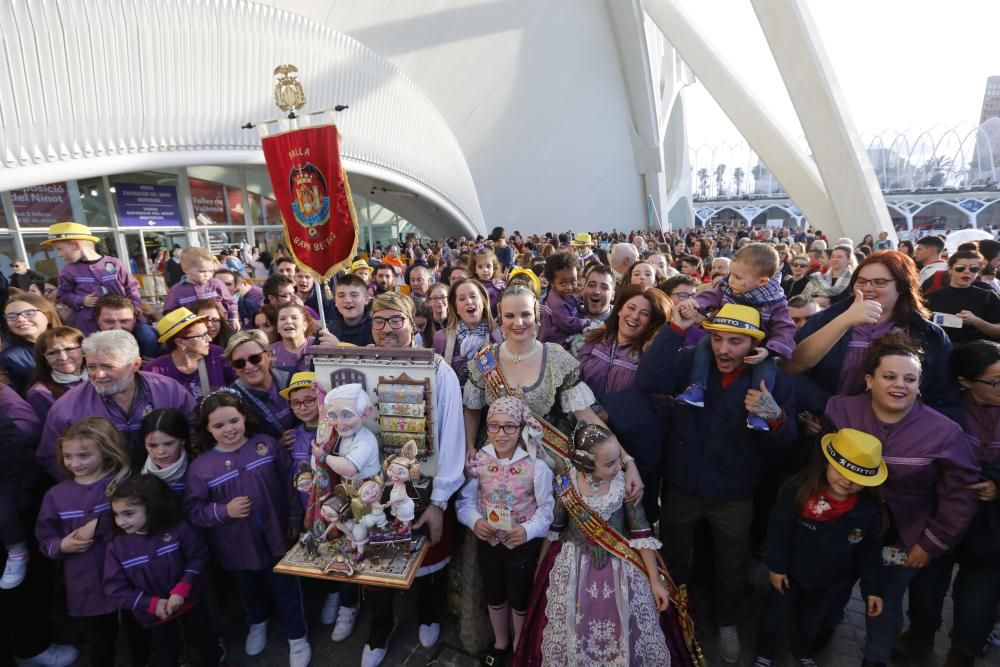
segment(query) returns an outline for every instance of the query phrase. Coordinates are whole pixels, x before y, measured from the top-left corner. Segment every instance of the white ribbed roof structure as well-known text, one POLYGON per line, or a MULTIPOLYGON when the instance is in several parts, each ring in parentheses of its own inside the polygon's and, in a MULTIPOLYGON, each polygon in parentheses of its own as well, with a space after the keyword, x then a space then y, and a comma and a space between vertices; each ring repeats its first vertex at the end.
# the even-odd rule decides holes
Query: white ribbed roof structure
POLYGON ((273 102, 273 68, 288 62, 297 65, 307 98, 306 112, 346 104, 351 108, 339 115, 343 156, 354 190, 383 203, 431 233, 483 233, 485 224, 472 177, 462 149, 449 126, 425 94, 387 59, 328 25, 274 7, 232 0, 13 0, 0 5, 0 190, 105 174, 199 164, 263 163, 257 131, 240 129, 245 122, 272 119, 280 114, 273 102))

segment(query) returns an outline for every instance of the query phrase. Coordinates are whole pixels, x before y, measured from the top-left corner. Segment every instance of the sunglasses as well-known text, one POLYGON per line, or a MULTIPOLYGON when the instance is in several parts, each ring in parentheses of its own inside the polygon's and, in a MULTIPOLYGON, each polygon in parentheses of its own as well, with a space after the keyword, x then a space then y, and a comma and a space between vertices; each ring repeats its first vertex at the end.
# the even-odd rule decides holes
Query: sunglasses
POLYGON ((245 358, 231 360, 231 364, 235 369, 240 370, 244 369, 249 364, 254 366, 259 365, 267 353, 265 352, 253 354, 245 358))
POLYGON ((792 267, 797 268, 808 268, 809 265, 806 263, 794 263, 793 262, 792 267))
POLYGON ((963 273, 967 270, 973 274, 981 272, 981 267, 978 265, 954 265, 950 268, 957 273, 963 273))

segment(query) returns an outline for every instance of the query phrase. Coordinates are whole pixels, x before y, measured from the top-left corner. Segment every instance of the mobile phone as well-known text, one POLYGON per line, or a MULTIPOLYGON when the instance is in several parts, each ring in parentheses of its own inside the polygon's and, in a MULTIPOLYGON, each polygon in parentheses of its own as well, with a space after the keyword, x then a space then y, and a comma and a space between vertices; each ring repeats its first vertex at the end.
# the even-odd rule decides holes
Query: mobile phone
POLYGON ((962 328, 964 323, 962 319, 953 314, 934 312, 932 315, 932 321, 939 326, 953 328, 962 328))

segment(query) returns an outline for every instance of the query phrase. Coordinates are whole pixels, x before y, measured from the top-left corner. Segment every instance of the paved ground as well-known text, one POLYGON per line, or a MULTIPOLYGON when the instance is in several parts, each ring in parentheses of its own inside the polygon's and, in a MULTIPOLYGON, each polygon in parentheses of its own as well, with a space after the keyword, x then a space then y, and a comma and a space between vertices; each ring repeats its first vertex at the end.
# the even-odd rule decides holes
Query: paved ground
MULTIPOLYGON (((421 667, 433 665, 437 667, 466 667, 480 664, 475 658, 462 650, 454 621, 444 624, 441 642, 432 650, 421 648, 417 638, 417 624, 412 593, 402 593, 397 600, 398 628, 388 655, 383 664, 387 667, 421 667)), ((319 625, 317 620, 321 597, 307 589, 306 602, 311 625, 311 640, 313 651, 312 667, 349 666, 358 664, 367 634, 368 615, 363 612, 354 634, 346 641, 335 644, 330 640, 331 627, 319 625)), ((231 664, 240 667, 277 667, 287 665, 288 655, 287 643, 281 638, 278 623, 273 621, 267 650, 261 655, 251 659, 243 654, 243 630, 240 624, 240 611, 235 601, 224 602, 222 613, 224 617, 231 664)), ((855 598, 850 602, 845 621, 838 629, 833 641, 816 660, 821 667, 857 667, 861 661, 861 648, 864 638, 864 614, 861 600, 855 590, 855 598)), ((745 606, 746 612, 740 626, 740 634, 744 645, 743 666, 752 665, 755 630, 755 611, 761 608, 767 583, 765 571, 762 564, 755 562, 753 572, 754 596, 745 606)), ((893 663, 900 667, 941 667, 948 647, 947 629, 951 621, 951 604, 948 598, 945 605, 945 627, 937 634, 934 655, 919 663, 893 663)), ((723 665, 716 651, 713 628, 703 625, 698 632, 710 666, 723 665)), ((1000 665, 1000 649, 993 648, 976 665, 1000 665)), ((793 663, 784 646, 782 656, 777 662, 778 667, 792 667, 793 663)), ((127 667, 127 650, 122 642, 118 664, 127 667)), ((696 603, 704 596, 702 591, 695 589, 696 603)), ((78 665, 88 665, 82 657, 78 665)))

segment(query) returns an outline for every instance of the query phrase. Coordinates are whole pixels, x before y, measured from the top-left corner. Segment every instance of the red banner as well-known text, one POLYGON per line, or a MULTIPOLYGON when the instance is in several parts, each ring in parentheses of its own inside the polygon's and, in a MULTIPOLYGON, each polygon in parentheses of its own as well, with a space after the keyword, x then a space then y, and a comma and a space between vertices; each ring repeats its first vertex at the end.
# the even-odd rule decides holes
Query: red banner
POLYGON ((340 162, 339 135, 334 125, 322 125, 287 132, 262 138, 262 146, 271 182, 284 227, 287 246, 299 267, 311 273, 319 280, 326 281, 337 271, 351 263, 357 249, 358 232, 357 219, 348 181, 340 162))

